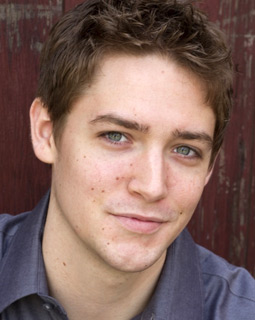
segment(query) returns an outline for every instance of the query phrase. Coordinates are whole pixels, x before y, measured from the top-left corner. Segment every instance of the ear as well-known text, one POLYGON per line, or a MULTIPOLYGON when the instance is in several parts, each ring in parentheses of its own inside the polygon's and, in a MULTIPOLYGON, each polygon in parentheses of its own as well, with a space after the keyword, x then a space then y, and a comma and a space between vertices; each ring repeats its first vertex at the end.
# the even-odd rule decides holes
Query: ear
POLYGON ((218 155, 218 153, 215 157, 214 162, 213 160, 212 166, 211 164, 209 170, 208 168, 208 173, 205 180, 205 185, 203 186, 206 186, 210 179, 212 175, 214 168, 218 155))
POLYGON ((214 166, 212 166, 212 167, 209 171, 208 169, 208 173, 206 177, 204 186, 206 186, 210 179, 213 172, 214 166))
POLYGON ((49 115, 47 109, 39 98, 36 98, 33 102, 30 109, 30 117, 31 133, 33 149, 35 154, 37 158, 43 162, 51 164, 53 163, 55 158, 56 152, 55 144, 53 136, 53 125, 49 115))

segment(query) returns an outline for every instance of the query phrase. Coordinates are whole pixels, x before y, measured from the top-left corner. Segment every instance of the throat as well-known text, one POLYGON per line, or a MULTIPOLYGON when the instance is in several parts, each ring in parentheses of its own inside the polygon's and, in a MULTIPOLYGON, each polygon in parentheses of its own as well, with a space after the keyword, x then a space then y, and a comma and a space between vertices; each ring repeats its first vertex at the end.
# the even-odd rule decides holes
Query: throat
POLYGON ((108 274, 104 273, 99 270, 94 268, 93 264, 80 262, 79 268, 74 268, 68 265, 63 259, 59 259, 60 263, 54 266, 46 268, 48 282, 50 294, 62 305, 67 313, 70 320, 78 320, 82 319, 93 320, 100 320, 104 319, 115 320, 127 320, 131 319, 142 312, 148 303, 155 289, 164 261, 163 256, 155 265, 141 272, 135 273, 121 273, 117 272, 114 277, 114 273, 108 274))

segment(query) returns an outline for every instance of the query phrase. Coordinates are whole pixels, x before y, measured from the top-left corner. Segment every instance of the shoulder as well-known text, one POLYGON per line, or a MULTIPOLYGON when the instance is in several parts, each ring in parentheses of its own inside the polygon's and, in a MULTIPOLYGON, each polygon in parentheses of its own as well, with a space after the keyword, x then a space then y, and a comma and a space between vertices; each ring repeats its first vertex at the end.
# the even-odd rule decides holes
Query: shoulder
POLYGON ((4 254, 5 252, 9 246, 13 237, 16 233, 20 226, 26 218, 30 212, 25 212, 15 216, 8 214, 0 214, 0 261, 4 254))
POLYGON ((202 276, 204 284, 205 302, 206 319, 218 319, 231 320, 235 319, 250 320, 254 319, 255 311, 255 280, 246 270, 240 267, 236 267, 230 264, 225 260, 206 249, 197 245, 198 249, 200 262, 201 266, 202 276))

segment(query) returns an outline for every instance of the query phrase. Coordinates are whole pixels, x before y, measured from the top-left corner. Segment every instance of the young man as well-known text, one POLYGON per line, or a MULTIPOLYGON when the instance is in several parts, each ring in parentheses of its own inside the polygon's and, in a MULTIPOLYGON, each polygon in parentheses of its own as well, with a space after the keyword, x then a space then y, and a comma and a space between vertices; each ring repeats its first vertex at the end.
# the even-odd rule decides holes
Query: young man
POLYGON ((229 50, 220 31, 204 15, 187 2, 170 0, 89 0, 64 16, 53 29, 42 51, 39 89, 30 111, 32 140, 35 153, 40 160, 52 165, 52 188, 34 210, 14 217, 1 214, 0 279, 0 311, 2 320, 12 319, 133 320, 201 319, 250 320, 255 318, 255 286, 253 278, 243 269, 234 267, 205 249, 196 245, 185 228, 193 213, 212 172, 214 161, 221 145, 226 124, 230 115, 232 88, 232 65, 229 50))

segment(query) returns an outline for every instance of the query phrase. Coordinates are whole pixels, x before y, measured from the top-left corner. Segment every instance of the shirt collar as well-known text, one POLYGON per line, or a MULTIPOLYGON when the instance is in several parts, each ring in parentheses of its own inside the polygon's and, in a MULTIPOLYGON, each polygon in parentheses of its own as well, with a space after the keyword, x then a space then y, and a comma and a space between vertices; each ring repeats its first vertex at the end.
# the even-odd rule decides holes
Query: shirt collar
POLYGON ((8 306, 15 301, 28 295, 36 293, 44 295, 48 294, 47 284, 42 254, 42 247, 41 243, 49 199, 49 192, 45 195, 32 212, 28 213, 26 217, 13 237, 7 252, 1 261, 0 282, 0 294, 1 298, 0 307, 0 313, 8 306))
POLYGON ((185 229, 169 248, 168 251, 166 260, 160 276, 158 284, 150 302, 144 311, 141 315, 141 320, 153 319, 158 320, 164 320, 169 319, 174 320, 185 319, 200 320, 204 319, 204 302, 203 285, 197 248, 188 231, 185 229))

